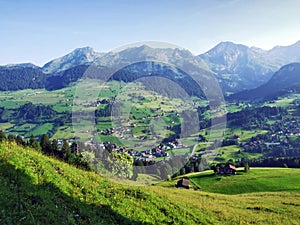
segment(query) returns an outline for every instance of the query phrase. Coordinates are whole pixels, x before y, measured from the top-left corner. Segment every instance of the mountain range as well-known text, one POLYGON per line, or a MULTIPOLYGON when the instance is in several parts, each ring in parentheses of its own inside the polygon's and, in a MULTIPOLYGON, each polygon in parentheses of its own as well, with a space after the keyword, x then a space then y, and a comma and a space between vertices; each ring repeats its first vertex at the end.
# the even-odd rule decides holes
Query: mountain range
MULTIPOLYGON (((242 96, 248 96, 249 90, 254 89, 259 93, 261 85, 270 85, 274 88, 274 84, 279 85, 274 89, 278 89, 283 83, 275 80, 280 80, 281 76, 277 77, 280 72, 289 73, 285 69, 285 65, 296 62, 300 62, 300 40, 294 44, 289 46, 277 46, 269 50, 264 50, 230 42, 221 42, 213 48, 205 53, 196 56, 187 50, 175 48, 155 48, 145 45, 134 47, 130 47, 119 52, 98 53, 89 47, 79 48, 66 55, 46 63, 42 68, 29 63, 0 66, 0 74, 1 78, 0 85, 0 90, 16 90, 30 88, 45 88, 50 90, 62 88, 79 79, 85 73, 86 69, 92 66, 101 70, 101 74, 110 73, 111 71, 107 72, 108 68, 114 68, 111 72, 117 72, 117 70, 134 63, 139 63, 140 71, 145 71, 149 70, 146 64, 140 63, 144 61, 151 61, 167 63, 174 65, 189 74, 194 75, 194 71, 205 74, 214 74, 225 94, 235 94, 242 91, 242 96)), ((297 70, 297 64, 292 64, 297 70)), ((289 79, 285 83, 294 81, 289 79)), ((163 75, 163 70, 159 72, 163 75)), ((263 86, 265 91, 267 86, 263 86)))
POLYGON ((268 82, 254 89, 243 91, 232 95, 227 99, 234 100, 260 100, 273 99, 281 96, 288 93, 300 93, 300 63, 293 63, 286 65, 279 69, 272 77, 268 82))
POLYGON ((267 82, 278 69, 287 64, 295 62, 300 62, 300 41, 290 46, 277 46, 268 51, 253 47, 249 47, 239 44, 235 44, 231 42, 222 42, 204 54, 198 56, 205 61, 211 70, 215 73, 219 80, 222 87, 225 92, 236 92, 248 89, 253 89, 267 82))

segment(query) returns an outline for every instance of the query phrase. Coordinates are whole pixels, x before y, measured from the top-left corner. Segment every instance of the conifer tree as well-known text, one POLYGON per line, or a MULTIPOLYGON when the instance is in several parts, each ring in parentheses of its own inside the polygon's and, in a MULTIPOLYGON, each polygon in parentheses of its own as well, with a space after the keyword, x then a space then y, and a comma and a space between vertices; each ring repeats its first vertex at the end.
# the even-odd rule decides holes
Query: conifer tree
POLYGON ((4 141, 5 140, 6 140, 5 132, 2 130, 0 130, 0 142, 4 141))
POLYGON ((47 135, 45 134, 43 134, 41 138, 40 145, 42 149, 42 150, 44 153, 49 154, 51 153, 51 144, 49 139, 47 135))
POLYGON ((36 140, 35 136, 32 134, 30 137, 28 144, 29 146, 35 149, 38 149, 38 142, 36 140))
POLYGON ((65 161, 69 161, 68 160, 71 155, 71 152, 70 147, 67 141, 67 140, 64 139, 63 144, 61 150, 62 152, 63 158, 65 161))
POLYGON ((9 134, 7 138, 9 142, 11 142, 15 141, 15 139, 14 135, 10 134, 9 134))
POLYGON ((59 157, 58 146, 58 141, 55 139, 53 139, 51 143, 51 151, 53 154, 54 155, 59 157))

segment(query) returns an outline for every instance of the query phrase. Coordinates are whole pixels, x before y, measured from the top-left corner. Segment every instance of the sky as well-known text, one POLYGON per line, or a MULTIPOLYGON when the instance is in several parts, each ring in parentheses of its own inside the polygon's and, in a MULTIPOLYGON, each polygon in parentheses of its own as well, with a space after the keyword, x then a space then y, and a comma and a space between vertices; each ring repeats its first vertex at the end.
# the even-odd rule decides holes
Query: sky
POLYGON ((159 41, 171 43, 189 50, 194 54, 204 53, 222 41, 230 41, 249 46, 254 46, 264 49, 269 49, 277 45, 285 46, 293 44, 300 39, 300 1, 295 0, 161 0, 19 0, 0 0, 0 65, 30 62, 40 66, 53 59, 64 55, 79 47, 91 46, 96 52, 106 52, 131 43, 145 41, 159 41))

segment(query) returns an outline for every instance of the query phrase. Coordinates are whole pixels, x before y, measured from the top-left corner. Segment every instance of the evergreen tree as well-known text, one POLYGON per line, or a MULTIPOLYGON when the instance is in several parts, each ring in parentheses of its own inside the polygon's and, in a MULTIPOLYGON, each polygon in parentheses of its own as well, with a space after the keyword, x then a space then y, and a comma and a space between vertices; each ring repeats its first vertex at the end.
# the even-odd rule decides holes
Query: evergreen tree
POLYGON ((36 140, 35 136, 32 134, 30 137, 28 145, 33 148, 36 149, 38 149, 38 142, 36 140))
POLYGON ((0 142, 4 141, 5 139, 6 141, 6 136, 4 131, 2 130, 0 130, 0 142))
POLYGON ((71 145, 71 152, 77 154, 79 153, 79 144, 75 142, 74 141, 71 145))
POLYGON ((247 161, 244 165, 244 170, 247 174, 248 173, 250 169, 249 166, 248 162, 247 161))
POLYGON ((71 155, 71 150, 69 145, 66 139, 64 139, 63 144, 61 150, 63 157, 64 160, 67 161, 68 161, 71 155))
POLYGON ((40 145, 42 149, 42 151, 46 154, 50 154, 51 152, 51 144, 49 139, 47 135, 45 134, 43 134, 41 138, 40 145))
POLYGON ((15 141, 15 139, 14 135, 10 134, 9 134, 7 138, 9 142, 11 142, 15 141))
POLYGON ((51 143, 51 150, 52 154, 58 157, 59 157, 58 144, 57 140, 55 139, 53 139, 51 143))
POLYGON ((180 175, 185 175, 186 173, 186 171, 184 167, 180 169, 180 175))

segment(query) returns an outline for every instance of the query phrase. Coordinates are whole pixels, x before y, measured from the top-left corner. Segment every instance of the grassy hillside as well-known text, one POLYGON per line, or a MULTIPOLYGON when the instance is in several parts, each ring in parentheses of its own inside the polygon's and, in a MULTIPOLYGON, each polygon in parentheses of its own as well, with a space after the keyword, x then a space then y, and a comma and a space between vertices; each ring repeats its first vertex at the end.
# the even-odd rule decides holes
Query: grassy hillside
POLYGON ((224 195, 199 191, 170 188, 156 186, 144 187, 134 187, 117 184, 106 179, 92 172, 83 171, 41 154, 29 148, 22 148, 14 144, 0 143, 0 202, 0 224, 108 224, 234 224, 248 224, 252 223, 267 224, 299 224, 299 218, 300 194, 293 192, 267 193, 236 195, 224 195))

